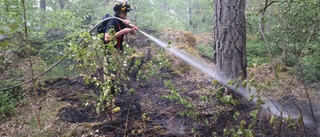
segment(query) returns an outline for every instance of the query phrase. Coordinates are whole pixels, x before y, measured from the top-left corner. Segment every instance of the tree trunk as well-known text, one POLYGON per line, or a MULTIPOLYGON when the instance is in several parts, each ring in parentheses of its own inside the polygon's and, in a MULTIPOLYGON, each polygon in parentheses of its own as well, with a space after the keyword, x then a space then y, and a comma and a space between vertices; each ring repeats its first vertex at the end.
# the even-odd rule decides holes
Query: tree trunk
MULTIPOLYGON (((40 0, 40 9, 44 12, 46 12, 46 0, 40 0)), ((46 22, 46 16, 47 15, 43 14, 41 20, 41 25, 40 23, 41 27, 43 27, 46 22)))
POLYGON ((215 17, 214 36, 215 40, 214 47, 215 51, 214 56, 214 60, 218 72, 223 74, 231 78, 237 78, 242 77, 244 80, 246 77, 246 69, 247 65, 246 54, 246 29, 245 24, 246 26, 245 17, 245 0, 215 0, 215 17))
POLYGON ((64 9, 66 2, 66 0, 58 0, 59 5, 61 9, 64 9))
POLYGON ((40 0, 40 8, 45 11, 46 11, 46 0, 40 0))
POLYGON ((189 24, 190 29, 189 30, 193 31, 193 27, 192 16, 192 0, 189 0, 188 14, 188 18, 189 24))

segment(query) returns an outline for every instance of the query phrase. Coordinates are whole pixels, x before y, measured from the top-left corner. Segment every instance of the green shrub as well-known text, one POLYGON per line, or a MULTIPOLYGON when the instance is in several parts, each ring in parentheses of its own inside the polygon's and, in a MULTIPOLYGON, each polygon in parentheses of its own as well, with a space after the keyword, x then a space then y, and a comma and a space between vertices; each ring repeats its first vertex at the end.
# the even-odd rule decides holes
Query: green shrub
POLYGON ((247 50, 247 55, 255 56, 259 56, 262 57, 267 56, 267 50, 264 44, 260 41, 256 39, 251 39, 253 40, 248 39, 247 42, 246 46, 247 50))
POLYGON ((14 113, 14 109, 17 102, 16 99, 14 99, 13 95, 8 92, 0 92, 0 118, 3 119, 7 117, 12 116, 14 113))
POLYGON ((251 66, 253 64, 258 65, 256 66, 260 65, 269 61, 267 50, 266 46, 260 41, 258 40, 250 40, 250 38, 247 42, 246 47, 247 58, 247 62, 248 66, 251 66))
POLYGON ((285 62, 284 62, 286 66, 290 67, 294 67, 298 61, 297 62, 296 55, 294 53, 288 52, 290 53, 287 53, 285 62))
POLYGON ((197 49, 200 54, 210 59, 213 59, 214 57, 214 49, 212 45, 211 45, 199 44, 201 45, 197 45, 197 49))
MULTIPOLYGON (((270 52, 267 50, 270 50, 271 56, 273 59, 281 56, 282 51, 280 46, 275 44, 276 43, 270 43, 267 45, 266 46, 263 42, 256 38, 252 39, 247 39, 246 49, 248 66, 250 66, 253 64, 255 64, 257 66, 261 65, 261 64, 270 62, 270 57, 268 52, 270 52)), ((290 61, 289 63, 295 62, 291 60, 294 58, 290 58, 290 59, 286 61, 290 61)), ((288 56, 291 57, 293 56, 288 56)))
MULTIPOLYGON (((20 87, 5 91, 0 91, 0 122, 6 118, 14 115, 15 113, 15 107, 20 99, 21 97, 21 89, 20 87)), ((11 82, 4 82, 0 80, 0 87, 9 87, 14 85, 12 84, 7 84, 11 82)))
POLYGON ((306 56, 302 59, 305 78, 308 83, 314 83, 320 81, 320 72, 319 74, 320 68, 320 59, 319 61, 320 55, 320 51, 318 51, 313 53, 308 56, 306 56))

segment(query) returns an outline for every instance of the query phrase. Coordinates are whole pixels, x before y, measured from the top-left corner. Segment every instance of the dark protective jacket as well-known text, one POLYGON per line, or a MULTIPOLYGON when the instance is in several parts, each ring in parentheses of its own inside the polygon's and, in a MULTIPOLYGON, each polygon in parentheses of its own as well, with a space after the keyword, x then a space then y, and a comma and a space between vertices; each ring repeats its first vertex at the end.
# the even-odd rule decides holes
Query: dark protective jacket
MULTIPOLYGON (((111 18, 109 22, 108 20, 107 26, 105 30, 105 33, 109 33, 107 32, 112 28, 114 28, 115 32, 118 32, 123 29, 127 27, 123 22, 118 20, 114 18, 112 18, 112 20, 111 18)), ((122 44, 124 39, 124 35, 122 35, 117 38, 117 42, 114 47, 117 49, 122 50, 123 50, 123 48, 122 44)), ((115 17, 120 17, 116 15, 115 15, 115 17)))

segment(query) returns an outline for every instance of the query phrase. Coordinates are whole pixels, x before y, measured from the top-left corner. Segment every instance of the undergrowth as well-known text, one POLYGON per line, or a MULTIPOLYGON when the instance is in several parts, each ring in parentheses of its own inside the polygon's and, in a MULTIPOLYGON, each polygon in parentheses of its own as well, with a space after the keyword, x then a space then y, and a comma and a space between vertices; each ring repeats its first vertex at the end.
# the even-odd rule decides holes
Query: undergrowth
POLYGON ((267 49, 263 43, 256 38, 254 39, 247 39, 246 48, 248 66, 251 67, 256 67, 264 63, 266 63, 270 61, 267 53, 267 49))
MULTIPOLYGON (((116 102, 115 97, 121 92, 127 92, 127 96, 130 98, 135 94, 139 94, 139 86, 144 86, 149 84, 151 78, 158 78, 167 77, 167 73, 161 73, 162 69, 169 69, 171 64, 165 58, 165 52, 163 48, 157 48, 152 45, 149 48, 149 52, 155 53, 149 60, 145 55, 139 52, 133 47, 123 43, 124 48, 124 52, 120 52, 114 48, 115 41, 112 41, 107 44, 102 44, 100 40, 99 43, 95 42, 84 47, 72 46, 71 48, 75 53, 75 59, 79 62, 75 66, 71 66, 71 68, 94 70, 103 69, 102 73, 97 75, 84 74, 84 79, 85 83, 95 85, 99 91, 99 95, 94 95, 93 91, 90 96, 95 98, 95 103, 91 104, 86 99, 87 97, 82 96, 82 100, 86 102, 85 105, 94 105, 95 111, 98 115, 109 115, 112 123, 114 115, 111 115, 122 108, 117 109, 113 102, 116 102), (127 90, 125 85, 131 81, 135 81, 140 84, 127 90), (112 92, 114 86, 114 95, 112 92)), ((146 127, 146 125, 138 129, 130 129, 126 126, 122 130, 125 136, 126 134, 137 135, 146 134, 152 131, 161 132, 161 127, 156 125, 153 127, 146 127)), ((128 108, 126 123, 125 125, 130 125, 130 116, 129 118, 130 108, 128 108)), ((110 32, 112 38, 115 34, 114 32, 110 32)), ((88 42, 92 40, 90 36, 86 41, 88 42)), ((147 121, 146 118, 142 118, 144 123, 147 121)), ((132 103, 130 100, 128 106, 132 103)), ((142 117, 146 117, 143 114, 142 117)), ((117 134, 115 131, 115 137, 117 134)))
POLYGON ((201 54, 201 55, 213 60, 214 58, 213 54, 214 56, 214 50, 213 45, 211 45, 199 44, 198 46, 197 44, 197 49, 199 54, 201 54))
MULTIPOLYGON (((15 114, 15 110, 16 106, 21 98, 22 96, 22 89, 19 87, 9 90, 0 92, 0 122, 3 122, 7 118, 12 116, 15 114)), ((1 87, 9 87, 14 85, 14 82, 4 82, 0 80, 0 83, 1 87)))

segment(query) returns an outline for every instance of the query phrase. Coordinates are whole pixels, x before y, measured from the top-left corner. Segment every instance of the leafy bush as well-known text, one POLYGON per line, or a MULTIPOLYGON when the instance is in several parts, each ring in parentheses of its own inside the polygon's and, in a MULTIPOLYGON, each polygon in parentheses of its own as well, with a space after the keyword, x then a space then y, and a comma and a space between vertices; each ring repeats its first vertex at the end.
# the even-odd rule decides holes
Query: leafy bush
MULTIPOLYGON (((15 88, 15 89, 4 91, 0 91, 0 119, 4 120, 6 118, 14 115, 15 111, 15 107, 20 99, 21 97, 21 92, 16 92, 22 90, 19 88, 15 88)), ((0 79, 0 87, 9 87, 13 85, 14 84, 3 83, 0 79)))
POLYGON ((197 49, 200 54, 211 59, 215 58, 214 57, 214 49, 212 45, 211 45, 199 44, 201 45, 197 45, 197 49))
POLYGON ((260 65, 269 61, 268 55, 267 53, 267 49, 265 45, 261 42, 258 40, 254 39, 252 40, 248 39, 246 46, 247 58, 248 65, 251 66, 253 64, 260 65))
POLYGON ((13 95, 8 92, 0 92, 0 118, 2 119, 8 117, 8 116, 12 116, 14 113, 14 109, 16 104, 16 100, 12 97, 13 95))
POLYGON ((296 58, 296 55, 293 53, 290 52, 288 53, 287 54, 285 62, 285 65, 289 67, 294 67, 292 66, 296 65, 297 61, 298 62, 296 58))
POLYGON ((302 63, 304 71, 305 78, 308 83, 314 83, 320 81, 320 72, 319 74, 320 68, 320 59, 319 61, 320 55, 320 49, 318 50, 313 50, 311 54, 310 52, 309 55, 304 57, 302 60, 303 63, 302 63))

